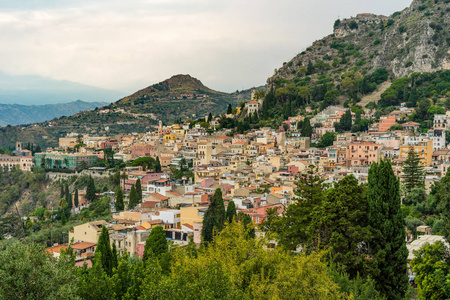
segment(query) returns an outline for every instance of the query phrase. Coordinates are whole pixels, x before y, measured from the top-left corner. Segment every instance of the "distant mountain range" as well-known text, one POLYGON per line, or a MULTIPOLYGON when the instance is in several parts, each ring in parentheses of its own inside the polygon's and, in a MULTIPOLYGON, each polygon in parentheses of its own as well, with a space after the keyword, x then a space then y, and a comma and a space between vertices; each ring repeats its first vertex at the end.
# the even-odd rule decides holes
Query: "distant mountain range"
POLYGON ((93 101, 110 103, 126 95, 125 92, 103 89, 73 82, 62 80, 55 80, 39 76, 33 75, 16 76, 10 75, 0 72, 0 103, 9 104, 35 105, 64 103, 74 101, 80 99, 84 101, 93 102, 93 101))
POLYGON ((26 124, 37 123, 49 120, 63 116, 69 116, 77 113, 81 111, 86 111, 94 109, 97 107, 102 107, 108 103, 102 102, 86 102, 79 100, 68 103, 51 104, 41 105, 31 105, 9 104, 0 104, 0 126, 26 124))

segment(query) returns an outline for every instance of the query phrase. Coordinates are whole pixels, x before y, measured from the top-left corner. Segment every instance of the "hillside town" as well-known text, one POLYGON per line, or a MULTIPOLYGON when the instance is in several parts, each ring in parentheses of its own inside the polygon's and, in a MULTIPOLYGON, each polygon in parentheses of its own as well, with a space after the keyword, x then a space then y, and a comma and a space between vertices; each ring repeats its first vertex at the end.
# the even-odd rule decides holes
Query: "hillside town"
MULTIPOLYGON (((289 117, 278 129, 266 128, 253 129, 245 134, 230 134, 231 130, 219 129, 219 116, 208 120, 210 127, 217 129, 210 133, 198 123, 192 126, 187 122, 163 126, 161 121, 151 132, 112 136, 82 136, 74 133, 59 139, 59 146, 33 155, 19 141, 12 156, 0 155, 0 165, 9 168, 19 165, 21 170, 29 172, 34 165, 45 168, 50 171, 49 175, 55 180, 86 174, 94 178, 111 176, 117 170, 94 166, 100 161, 110 159, 127 163, 146 157, 158 160, 162 170, 148 169, 141 165, 125 165, 121 172, 120 186, 126 197, 139 181, 142 188, 142 199, 133 209, 117 211, 115 207, 115 192, 110 190, 112 219, 95 221, 76 226, 69 233, 67 243, 72 242, 80 265, 94 256, 96 245, 103 226, 109 229, 111 244, 115 244, 118 253, 142 258, 147 237, 154 226, 163 226, 168 239, 179 245, 187 245, 190 239, 200 246, 203 218, 211 198, 216 190, 220 188, 226 206, 231 199, 235 204, 237 212, 250 216, 256 228, 267 219, 267 210, 275 208, 279 216, 296 198, 298 174, 305 172, 310 165, 314 166, 326 185, 334 183, 351 174, 361 183, 367 183, 370 165, 382 159, 391 159, 395 175, 402 176, 404 163, 411 151, 416 153, 426 173, 424 186, 428 192, 434 184, 444 177, 450 164, 450 151, 447 147, 446 132, 450 119, 450 113, 434 115, 433 128, 424 133, 419 133, 419 123, 403 120, 415 110, 406 107, 402 104, 398 109, 380 117, 378 122, 374 122, 365 133, 335 132, 333 144, 323 147, 317 147, 325 134, 336 131, 333 124, 338 123, 348 110, 342 107, 332 106, 311 117, 312 136, 303 136, 296 126, 305 116, 289 117), (403 130, 392 130, 400 121, 403 130)), ((92 202, 85 198, 86 190, 79 190, 77 202, 73 198, 72 213, 78 213, 92 202)), ((262 102, 252 99, 242 108, 244 114, 259 113, 262 102)), ((47 250, 56 257, 67 245, 55 245, 47 250)), ((376 110, 365 109, 363 118, 373 121, 376 110)), ((430 227, 422 226, 417 231, 431 235, 430 227)), ((414 241, 414 235, 408 234, 408 242, 414 241)), ((353 123, 356 115, 352 112, 353 123)))

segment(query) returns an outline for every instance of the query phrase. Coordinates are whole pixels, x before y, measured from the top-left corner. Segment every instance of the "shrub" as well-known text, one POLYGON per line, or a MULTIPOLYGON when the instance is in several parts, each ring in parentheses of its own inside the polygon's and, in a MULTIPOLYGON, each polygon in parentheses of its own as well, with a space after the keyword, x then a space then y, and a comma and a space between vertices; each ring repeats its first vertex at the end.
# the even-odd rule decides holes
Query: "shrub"
POLYGON ((358 29, 358 23, 354 20, 352 20, 349 24, 349 28, 353 30, 356 29, 358 29))

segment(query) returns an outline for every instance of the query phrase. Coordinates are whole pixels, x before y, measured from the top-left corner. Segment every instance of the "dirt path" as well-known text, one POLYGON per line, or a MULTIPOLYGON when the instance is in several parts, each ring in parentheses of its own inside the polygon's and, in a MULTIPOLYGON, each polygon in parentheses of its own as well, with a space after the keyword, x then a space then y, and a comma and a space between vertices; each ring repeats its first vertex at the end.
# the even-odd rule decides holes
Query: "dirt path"
POLYGON ((370 102, 376 101, 375 102, 377 103, 380 98, 381 94, 389 87, 390 87, 391 83, 390 81, 386 81, 382 83, 375 92, 369 95, 363 97, 359 103, 357 104, 363 107, 364 107, 370 102))

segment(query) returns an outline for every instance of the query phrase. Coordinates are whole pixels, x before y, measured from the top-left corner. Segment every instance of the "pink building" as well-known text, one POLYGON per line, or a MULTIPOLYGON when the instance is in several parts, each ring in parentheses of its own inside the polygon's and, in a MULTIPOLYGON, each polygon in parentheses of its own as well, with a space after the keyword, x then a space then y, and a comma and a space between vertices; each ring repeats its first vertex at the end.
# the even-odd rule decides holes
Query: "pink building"
POLYGON ((288 172, 289 173, 293 176, 298 173, 299 169, 297 166, 293 165, 289 165, 287 166, 288 172))
POLYGON ((204 188, 208 188, 213 185, 214 181, 212 178, 204 178, 201 182, 201 187, 204 188))
POLYGON ((347 167, 356 166, 366 165, 370 165, 374 162, 378 161, 380 157, 380 145, 373 142, 353 142, 349 144, 349 147, 346 151, 347 167))
POLYGON ((280 204, 267 205, 262 207, 249 209, 244 211, 243 212, 251 217, 254 224, 257 225, 261 223, 262 221, 267 219, 267 209, 277 207, 277 211, 280 217, 284 210, 284 205, 280 203, 280 204))
POLYGON ((135 144, 131 146, 131 150, 132 158, 144 157, 147 156, 147 157, 151 156, 153 150, 154 151, 155 150, 155 146, 144 144, 135 144))

